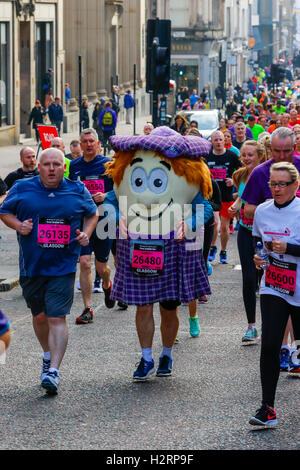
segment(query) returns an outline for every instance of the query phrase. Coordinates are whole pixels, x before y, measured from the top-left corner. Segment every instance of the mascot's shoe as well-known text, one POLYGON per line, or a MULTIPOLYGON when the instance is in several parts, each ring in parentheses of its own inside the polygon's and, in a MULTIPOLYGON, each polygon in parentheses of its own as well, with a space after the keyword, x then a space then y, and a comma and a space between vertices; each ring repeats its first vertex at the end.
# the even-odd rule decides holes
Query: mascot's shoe
POLYGON ((110 297, 112 289, 112 284, 110 280, 110 285, 108 289, 105 289, 103 286, 105 300, 105 304, 107 308, 112 309, 115 305, 115 300, 112 300, 110 297))
POLYGON ((156 375, 160 377, 170 376, 172 372, 172 358, 166 355, 160 358, 159 359, 159 365, 157 370, 156 375))
POLYGON ((144 360, 144 358, 142 357, 138 366, 136 370, 133 375, 133 379, 143 381, 147 380, 154 372, 155 371, 154 366, 154 360, 148 361, 144 360))
POLYGON ((48 394, 56 394, 57 392, 58 386, 60 382, 60 377, 57 371, 49 371, 45 378, 42 381, 41 386, 46 390, 48 394))

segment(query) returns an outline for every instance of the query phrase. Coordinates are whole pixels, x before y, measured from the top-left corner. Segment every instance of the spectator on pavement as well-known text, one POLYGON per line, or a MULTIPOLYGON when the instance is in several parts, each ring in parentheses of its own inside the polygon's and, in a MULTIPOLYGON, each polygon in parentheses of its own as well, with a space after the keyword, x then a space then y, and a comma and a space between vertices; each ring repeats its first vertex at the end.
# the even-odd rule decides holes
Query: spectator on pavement
POLYGON ((48 109, 48 113, 51 124, 56 126, 58 133, 59 137, 60 136, 61 130, 61 125, 63 121, 63 109, 61 103, 60 97, 56 97, 54 103, 51 104, 48 109))
POLYGON ((27 124, 30 125, 32 121, 32 126, 35 131, 37 144, 40 140, 38 129, 38 125, 44 123, 45 110, 43 109, 41 105, 40 100, 36 100, 35 105, 32 109, 30 114, 29 119, 27 124))
POLYGON ((89 109, 89 105, 87 100, 84 100, 82 104, 80 112, 81 118, 81 123, 82 129, 85 129, 90 127, 90 122, 89 109))
POLYGON ((69 106, 71 95, 70 85, 67 82, 65 85, 65 100, 67 111, 69 110, 69 106))
POLYGON ((53 75, 53 71, 50 67, 47 72, 44 75, 42 82, 43 101, 43 105, 45 109, 48 109, 50 102, 49 98, 52 94, 52 85, 53 75))
POLYGON ((112 98, 111 100, 112 106, 111 106, 118 118, 118 115, 120 111, 120 100, 119 89, 117 85, 113 85, 112 90, 112 98))
POLYGON ((115 134, 115 130, 117 125, 117 116, 116 112, 112 109, 112 105, 110 101, 107 101, 104 106, 104 108, 99 117, 99 126, 101 127, 103 135, 103 145, 105 145, 109 141, 109 137, 115 134))
POLYGON ((124 97, 124 107, 126 111, 126 124, 132 124, 132 112, 135 105, 135 102, 131 94, 131 90, 128 90, 125 96, 124 97))

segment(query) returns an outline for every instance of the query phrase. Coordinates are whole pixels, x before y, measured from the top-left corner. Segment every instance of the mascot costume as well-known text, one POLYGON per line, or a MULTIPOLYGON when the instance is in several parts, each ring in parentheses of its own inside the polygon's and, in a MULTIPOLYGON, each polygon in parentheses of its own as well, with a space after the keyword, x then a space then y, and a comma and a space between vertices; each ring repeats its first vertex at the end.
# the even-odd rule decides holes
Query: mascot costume
POLYGON ((130 136, 114 136, 110 138, 112 148, 116 152, 111 161, 106 164, 107 174, 114 180, 114 190, 106 195, 105 208, 112 204, 120 233, 117 237, 116 272, 111 297, 126 304, 137 306, 136 321, 137 331, 142 350, 142 358, 133 378, 137 380, 147 380, 154 371, 154 361, 152 357, 152 346, 154 331, 153 304, 159 303, 161 316, 162 351, 156 375, 161 376, 170 375, 172 370, 172 351, 179 325, 177 310, 181 302, 188 303, 204 295, 211 294, 202 252, 202 247, 191 234, 195 234, 213 214, 211 205, 207 202, 213 190, 209 170, 202 158, 208 155, 212 144, 200 137, 190 136, 185 137, 166 127, 160 127, 153 130, 150 135, 130 136))

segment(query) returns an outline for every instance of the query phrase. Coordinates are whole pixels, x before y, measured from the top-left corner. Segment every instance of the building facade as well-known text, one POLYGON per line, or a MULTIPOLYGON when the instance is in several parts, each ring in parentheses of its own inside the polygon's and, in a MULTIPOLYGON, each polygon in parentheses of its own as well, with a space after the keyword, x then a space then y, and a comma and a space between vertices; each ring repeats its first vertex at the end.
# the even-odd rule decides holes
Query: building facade
POLYGON ((249 10, 249 0, 225 0, 225 18, 224 22, 225 26, 224 30, 226 43, 226 53, 224 54, 226 58, 226 73, 227 83, 238 84, 242 85, 243 81, 248 79, 250 71, 249 66, 249 10))
POLYGON ((64 72, 63 25, 62 21, 63 15, 62 0, 28 0, 0 1, 0 133, 0 145, 18 144, 21 138, 32 136, 32 128, 27 124, 30 111, 34 104, 36 99, 42 99, 42 84, 44 75, 49 68, 53 68, 53 94, 61 96, 63 92, 64 72))
POLYGON ((197 89, 199 93, 203 88, 209 86, 217 86, 219 82, 219 66, 220 56, 224 31, 224 0, 215 0, 211 1, 201 0, 170 0, 169 5, 169 14, 172 24, 172 54, 173 76, 178 86, 186 86, 190 89, 197 89))
POLYGON ((294 53, 294 41, 296 34, 296 30, 295 13, 294 9, 295 5, 295 0, 251 0, 250 4, 251 14, 250 35, 253 39, 253 47, 251 50, 253 60, 259 67, 265 67, 277 62, 282 58, 285 62, 293 59, 294 53))
MULTIPOLYGON (((118 85, 122 97, 129 88, 133 94, 134 78, 134 67, 136 71, 136 102, 138 115, 145 115, 149 113, 149 98, 145 93, 146 60, 145 49, 147 10, 146 6, 147 0, 64 0, 64 44, 66 52, 65 68, 66 74, 66 81, 70 84, 71 94, 78 102, 79 92, 79 81, 78 62, 80 55, 82 59, 82 95, 88 98, 91 105, 102 97, 112 97, 112 85, 118 85)), ((121 118, 122 120, 123 107, 121 106, 121 118)))
POLYGON ((214 91, 218 84, 224 85, 231 81, 233 84, 240 83, 247 77, 249 72, 248 63, 249 2, 249 0, 152 0, 153 9, 157 15, 162 14, 171 19, 172 25, 172 77, 176 82, 178 86, 187 86, 190 90, 195 89, 200 93, 204 87, 209 89, 211 97, 215 96, 214 91))

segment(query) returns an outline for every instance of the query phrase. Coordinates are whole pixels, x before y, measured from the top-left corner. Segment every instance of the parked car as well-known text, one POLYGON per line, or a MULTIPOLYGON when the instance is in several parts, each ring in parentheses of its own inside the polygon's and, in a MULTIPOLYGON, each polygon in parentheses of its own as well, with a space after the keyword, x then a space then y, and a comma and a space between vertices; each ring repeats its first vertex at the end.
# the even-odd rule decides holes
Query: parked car
POLYGON ((204 138, 209 139, 214 131, 219 128, 219 121, 222 116, 218 110, 212 110, 182 111, 181 113, 185 115, 189 122, 193 121, 197 121, 198 125, 198 129, 204 138))

